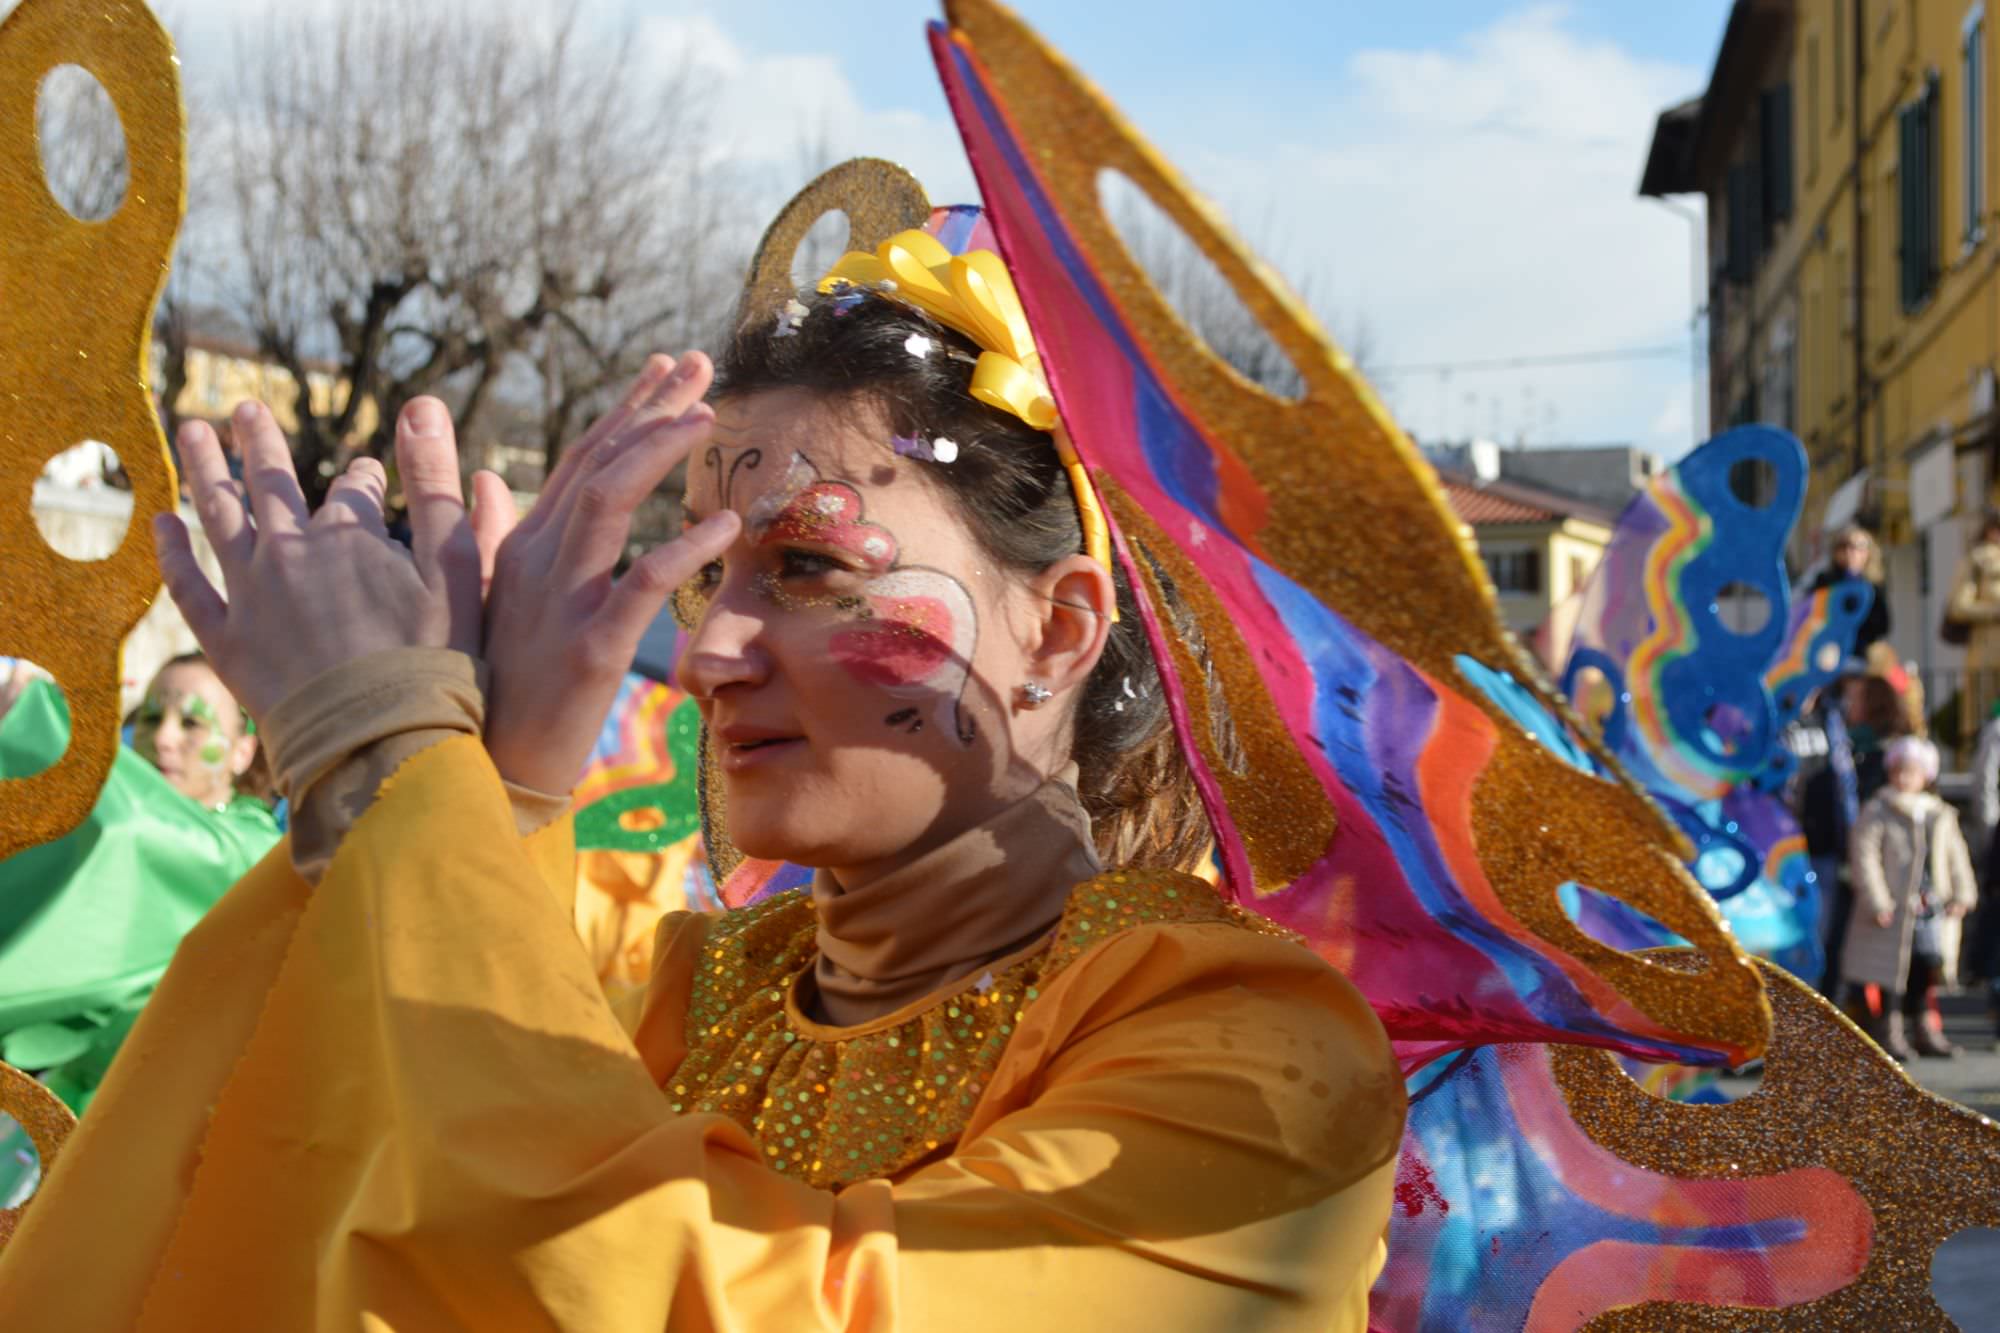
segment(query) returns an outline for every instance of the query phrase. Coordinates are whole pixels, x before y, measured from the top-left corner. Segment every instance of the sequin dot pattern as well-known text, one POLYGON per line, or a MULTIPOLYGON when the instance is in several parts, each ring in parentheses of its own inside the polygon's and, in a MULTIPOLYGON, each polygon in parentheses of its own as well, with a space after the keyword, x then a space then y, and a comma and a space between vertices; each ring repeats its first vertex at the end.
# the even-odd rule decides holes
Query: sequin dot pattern
POLYGON ((903 1019, 840 1030, 811 1022, 797 1007, 796 988, 815 965, 817 920, 807 893, 798 889, 716 919, 703 946, 686 1019, 688 1055, 663 1084, 674 1111, 723 1114, 748 1130, 768 1166, 821 1188, 836 1189, 866 1179, 888 1177, 950 1148, 960 1136, 1016 1029, 1047 986, 1072 962, 1125 931, 1150 924, 1224 924, 1289 938, 1283 929, 1223 901, 1206 881, 1176 872, 1130 870, 1098 876, 1075 889, 1045 945, 1005 967, 970 977, 903 1019))

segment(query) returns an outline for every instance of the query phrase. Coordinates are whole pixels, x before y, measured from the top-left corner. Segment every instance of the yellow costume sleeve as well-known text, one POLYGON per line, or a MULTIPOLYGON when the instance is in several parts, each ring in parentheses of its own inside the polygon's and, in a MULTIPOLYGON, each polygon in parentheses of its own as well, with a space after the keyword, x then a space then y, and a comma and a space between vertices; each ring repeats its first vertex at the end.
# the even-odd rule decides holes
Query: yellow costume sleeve
POLYGON ((639 1330, 974 1329, 988 1327, 1363 1327, 1366 1289, 1379 1265, 1402 1113, 1401 1086, 1378 1024, 1350 986, 1295 945, 1224 926, 1135 929, 1084 957, 1053 981, 1020 1027, 955 1155, 892 1182, 821 1192, 762 1167, 743 1131, 717 1116, 675 1116, 606 1003, 567 914, 515 832, 499 780, 476 739, 455 737, 419 754, 390 780, 310 893, 274 853, 189 937, 86 1120, 0 1260, 0 1323, 22 1327, 176 1330, 313 1328, 639 1330))

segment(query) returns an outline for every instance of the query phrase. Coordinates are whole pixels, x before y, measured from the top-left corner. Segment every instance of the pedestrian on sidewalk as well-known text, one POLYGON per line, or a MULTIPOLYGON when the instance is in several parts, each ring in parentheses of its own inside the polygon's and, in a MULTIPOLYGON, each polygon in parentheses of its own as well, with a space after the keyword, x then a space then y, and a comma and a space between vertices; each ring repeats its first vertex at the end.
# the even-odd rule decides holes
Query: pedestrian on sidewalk
POLYGON ((1809 593, 1854 579, 1869 584, 1874 594, 1869 610, 1856 631, 1851 650, 1855 655, 1866 656, 1872 645, 1887 640, 1892 623, 1884 585, 1885 573, 1879 548, 1869 530, 1850 523, 1836 534, 1827 566, 1821 570, 1807 587, 1809 593))
POLYGON ((1784 744, 1798 758, 1790 798, 1804 835, 1819 894, 1819 918, 1816 924, 1826 962, 1822 978, 1807 978, 1830 999, 1839 1000, 1840 980, 1837 960, 1851 902, 1846 870, 1851 832, 1859 817, 1861 794, 1848 715, 1861 716, 1859 698, 1864 667, 1856 658, 1842 675, 1815 693, 1797 720, 1785 731, 1784 744))
POLYGON ((1864 805, 1852 836, 1850 871, 1855 896, 1841 962, 1850 1015, 1894 1058, 1906 1061, 1916 1054, 1949 1058, 1958 1051, 1944 1036, 1937 996, 1940 987, 1954 984, 1961 920, 1979 900, 1970 856, 1954 809, 1931 790, 1940 768, 1937 748, 1926 739, 1904 736, 1889 744, 1885 758, 1888 783, 1864 805))

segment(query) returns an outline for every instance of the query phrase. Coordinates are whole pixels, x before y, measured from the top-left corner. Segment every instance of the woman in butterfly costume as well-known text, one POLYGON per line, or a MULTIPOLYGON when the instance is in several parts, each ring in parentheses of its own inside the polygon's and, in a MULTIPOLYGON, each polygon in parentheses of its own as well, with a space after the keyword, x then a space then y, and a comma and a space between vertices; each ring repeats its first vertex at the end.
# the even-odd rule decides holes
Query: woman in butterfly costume
MULTIPOLYGON (((246 409, 247 513, 199 429, 182 452, 227 580, 227 603, 195 571, 176 525, 159 530, 169 588, 263 734, 296 811, 290 836, 192 935, 0 1261, 0 1308, 73 1327, 728 1328, 1573 1326, 1684 1305, 1696 1320, 1917 1308, 1901 1256, 1981 1207, 1933 1184, 1934 1216, 1870 1240, 1877 1180, 1804 1158, 1825 1144, 1679 1134, 1696 1159, 1627 1166, 1623 1225, 1512 1254, 1514 1301, 1429 1310, 1421 1296, 1463 1237, 1401 1236, 1407 1221, 1446 1209, 1425 1144, 1404 1137, 1406 1074, 1433 1104, 1468 1091, 1464 1051, 1498 1052, 1516 1140, 1572 1130, 1565 1167, 1677 1136, 1569 1120, 1573 1085, 1622 1076, 1595 1045, 1653 1059, 1735 1061, 1765 1047, 1766 991, 1681 863, 1690 852, 1634 787, 1553 757, 1488 694, 1523 688, 1565 726, 1569 715, 1508 640, 1434 484, 1345 365, 1083 84, 1001 8, 955 3, 931 42, 991 211, 933 210, 907 176, 868 162, 828 173, 773 224, 726 352, 660 360, 575 448, 518 526, 485 479, 466 510, 442 405, 419 399, 400 419, 397 448, 416 539, 406 555, 380 532, 381 469, 357 463, 320 515, 306 515, 269 414, 246 409), (701 707, 708 851, 735 911, 668 917, 642 1005, 614 1012, 570 930, 567 794, 644 626, 669 596, 688 629, 678 679, 701 707), (1307 378, 1301 402, 1271 400, 1207 357, 1138 275, 1095 203, 1098 168, 1124 170, 1206 247, 1307 378), (1650 914, 1701 949, 1698 965, 1628 956, 1577 929, 1557 890, 1574 880, 1650 914), (690 527, 611 582, 631 508, 685 457, 690 527), (798 237, 831 207, 849 216, 851 251, 808 293, 785 277, 798 237), (1213 848, 1222 889, 1185 872, 1213 848), (1750 1163, 1732 1177, 1702 1151, 1750 1163)), ((1960 1174, 1995 1169, 1992 1140, 1947 1136, 1960 1174)), ((1839 1022, 1785 996, 1783 1025, 1839 1022)))

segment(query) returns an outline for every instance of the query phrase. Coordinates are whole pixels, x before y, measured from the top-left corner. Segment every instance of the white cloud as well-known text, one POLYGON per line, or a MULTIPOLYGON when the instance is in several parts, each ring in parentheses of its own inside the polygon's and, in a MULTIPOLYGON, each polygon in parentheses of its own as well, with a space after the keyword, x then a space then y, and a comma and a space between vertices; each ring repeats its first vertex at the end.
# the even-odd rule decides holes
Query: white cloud
POLYGON ((907 110, 864 108, 851 81, 833 57, 813 54, 765 54, 747 50, 711 16, 698 14, 650 17, 640 23, 639 41, 660 62, 688 61, 706 77, 717 156, 767 174, 782 190, 773 205, 802 184, 807 170, 861 154, 888 158, 910 168, 938 203, 977 198, 957 133, 947 120, 907 110))
MULTIPOLYGON (((1537 7, 1515 14, 1439 50, 1365 50, 1348 61, 1315 123, 1296 125, 1264 151, 1198 154, 1184 165, 1238 217, 1272 217, 1285 266, 1367 317, 1388 364, 1447 362, 1689 343, 1689 223, 1635 193, 1656 112, 1703 84, 1701 70, 1639 59, 1613 44, 1579 37, 1559 8, 1537 7)), ((1685 449, 1686 420, 1676 441, 1646 411, 1672 388, 1686 401, 1688 361, 1681 357, 1528 371, 1383 376, 1381 387, 1406 424, 1425 435, 1526 430, 1530 440, 1619 440, 1685 449)))

